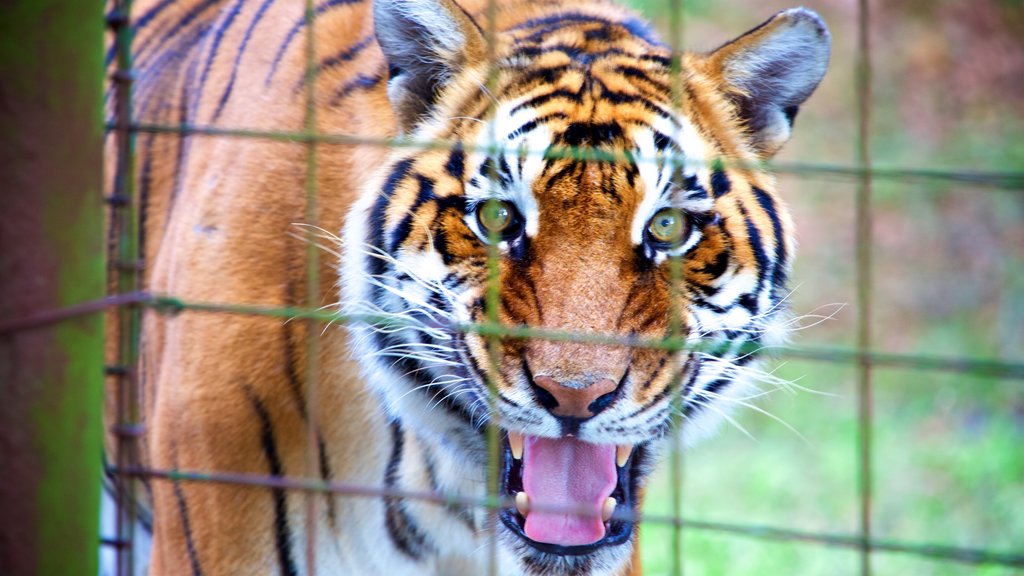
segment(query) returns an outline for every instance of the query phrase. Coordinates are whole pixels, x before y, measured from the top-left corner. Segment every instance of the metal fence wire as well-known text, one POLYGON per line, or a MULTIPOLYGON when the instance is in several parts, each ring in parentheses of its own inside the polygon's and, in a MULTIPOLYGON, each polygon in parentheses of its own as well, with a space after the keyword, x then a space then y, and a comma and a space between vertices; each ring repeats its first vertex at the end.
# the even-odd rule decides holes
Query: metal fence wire
MULTIPOLYGON (((114 114, 106 129, 114 136, 118 170, 108 200, 112 235, 110 295, 105 299, 9 322, 2 329, 9 332, 113 308, 117 322, 116 363, 107 367, 107 374, 118 382, 115 434, 119 444, 116 461, 108 463, 108 472, 117 478, 117 535, 101 543, 116 550, 119 575, 132 574, 139 481, 144 478, 181 483, 203 482, 262 487, 307 493, 308 531, 315 530, 312 495, 326 493, 355 498, 398 498, 485 508, 491 511, 515 505, 498 494, 498 431, 494 425, 487 425, 491 463, 489 481, 491 495, 483 499, 435 492, 412 492, 381 486, 318 481, 315 424, 308 425, 307 477, 264 476, 201 470, 151 469, 138 458, 141 433, 138 365, 141 316, 145 309, 168 315, 200 312, 233 315, 259 315, 308 323, 307 407, 317 403, 317 335, 326 323, 380 322, 372 317, 346 316, 309 307, 322 299, 317 292, 318 256, 312 237, 307 255, 307 307, 269 308, 234 302, 196 302, 143 291, 143 232, 139 192, 135 188, 134 148, 139 134, 176 134, 183 138, 260 138, 303 143, 307 147, 306 206, 308 223, 317 221, 317 152, 320 144, 356 144, 392 147, 449 148, 452 142, 420 142, 407 139, 374 139, 347 134, 318 133, 313 88, 309 88, 303 131, 280 132, 193 125, 155 125, 136 122, 132 106, 133 80, 131 0, 118 0, 106 18, 116 46, 116 72, 111 76, 114 114)), ((1024 555, 979 549, 894 541, 876 537, 873 527, 873 370, 877 367, 901 367, 919 371, 949 371, 1024 380, 1024 364, 953 357, 884 353, 872 347, 872 185, 876 180, 958 182, 1016 192, 1024 191, 1024 173, 960 172, 919 169, 874 169, 870 147, 872 56, 869 1, 859 0, 856 73, 857 111, 856 159, 848 166, 774 163, 768 169, 802 178, 856 181, 856 285, 857 335, 855 348, 788 346, 778 352, 785 357, 856 366, 858 410, 858 530, 852 534, 821 533, 784 527, 711 522, 688 518, 681 496, 683 456, 674 448, 668 462, 674 491, 672 515, 643 514, 636 521, 672 527, 673 574, 683 574, 683 532, 708 531, 759 539, 793 541, 858 550, 861 574, 871 574, 873 552, 895 552, 968 564, 1024 568, 1024 555)), ((679 350, 688 346, 682 337, 651 341, 505 327, 498 323, 492 297, 490 322, 454 327, 483 335, 495 342, 503 336, 544 338, 679 350)), ((306 86, 314 87, 318 61, 313 32, 321 6, 312 0, 305 0, 306 86)), ((683 30, 683 0, 671 2, 670 45, 681 47, 683 30)), ((307 537, 306 566, 315 567, 316 538, 307 537)), ((572 149, 563 153, 580 157, 602 154, 598 150, 572 149)), ((674 50, 673 67, 680 68, 679 50, 674 50)), ((491 573, 497 573, 496 554, 492 554, 491 573)), ((496 294, 497 284, 492 282, 490 292, 496 294)), ((495 30, 485 30, 489 41, 495 30)))

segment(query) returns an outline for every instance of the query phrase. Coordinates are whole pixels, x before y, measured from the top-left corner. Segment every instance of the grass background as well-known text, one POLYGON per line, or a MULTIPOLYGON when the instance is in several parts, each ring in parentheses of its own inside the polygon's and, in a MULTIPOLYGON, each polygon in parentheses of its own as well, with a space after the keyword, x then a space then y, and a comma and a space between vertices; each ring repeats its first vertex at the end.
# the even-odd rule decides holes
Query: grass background
MULTIPOLYGON (((874 182, 873 225, 874 284, 873 339, 878 351, 1024 362, 1024 192, 944 181, 879 179, 874 182)), ((935 544, 1024 554, 1024 381, 928 371, 877 368, 874 372, 874 537, 913 544, 935 544)), ((873 80, 871 149, 874 166, 953 170, 1022 172, 1024 161, 1024 6, 1016 0, 904 0, 872 3, 873 80)), ((685 452, 681 491, 685 518, 854 536, 858 528, 856 367, 818 362, 776 362, 777 374, 821 393, 776 391, 757 403, 796 430, 749 409, 734 414, 749 436, 727 423, 718 435, 685 452)), ((856 335, 854 180, 786 175, 779 178, 779 188, 795 215, 800 246, 793 278, 793 310, 798 314, 838 311, 833 319, 796 333, 795 345, 852 346, 856 335)), ((855 145, 856 1, 806 1, 827 20, 833 36, 833 55, 828 76, 798 116, 793 139, 778 161, 852 165, 855 145)), ((683 531, 683 568, 687 575, 859 574, 858 552, 814 543, 782 542, 694 529, 683 531)), ((709 50, 793 4, 778 1, 686 0, 683 41, 688 49, 709 50)), ((974 566, 893 553, 875 553, 871 562, 876 575, 1020 575, 1018 568, 974 566)), ((672 531, 647 524, 641 530, 646 573, 667 574, 671 571, 672 531)), ((650 514, 672 514, 672 488, 664 471, 654 478, 645 509, 650 514)), ((669 3, 664 0, 633 0, 633 4, 667 35, 669 3)))

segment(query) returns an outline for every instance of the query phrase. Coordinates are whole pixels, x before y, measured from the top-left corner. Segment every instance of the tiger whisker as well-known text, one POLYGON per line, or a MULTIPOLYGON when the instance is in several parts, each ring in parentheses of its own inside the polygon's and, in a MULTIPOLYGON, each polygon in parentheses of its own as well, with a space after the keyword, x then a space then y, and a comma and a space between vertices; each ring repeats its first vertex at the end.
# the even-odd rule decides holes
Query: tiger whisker
POLYGON ((307 228, 316 232, 318 236, 332 241, 341 246, 343 245, 343 239, 339 236, 319 226, 312 224, 300 222, 295 222, 291 225, 302 228, 307 228))
POLYGON ((427 303, 416 299, 412 299, 409 295, 396 288, 374 279, 367 279, 368 282, 389 292, 405 301, 420 307, 423 309, 428 309, 442 316, 447 316, 446 313, 427 303))
MULTIPOLYGON (((364 244, 361 253, 368 256, 376 258, 393 265, 396 269, 405 274, 419 284, 430 290, 438 293, 447 298, 449 302, 453 302, 455 295, 449 290, 440 281, 422 278, 416 271, 386 252, 379 248, 368 244, 364 244)), ((367 277, 373 278, 390 279, 390 276, 380 275, 364 275, 367 277)), ((427 243, 431 246, 431 251, 434 251, 433 245, 432 241, 427 243)), ((428 229, 427 234, 429 240, 432 236, 428 229)))
MULTIPOLYGON (((756 438, 733 418, 733 417, 710 402, 700 402, 700 407, 713 411, 738 430, 753 441, 757 442, 756 438)), ((673 406, 668 409, 685 422, 689 419, 683 409, 673 406)))
POLYGON ((342 257, 341 253, 318 242, 314 239, 298 234, 289 231, 286 235, 292 238, 308 243, 321 250, 333 256, 339 261, 341 261, 342 257))
POLYGON ((458 350, 452 347, 440 344, 436 344, 427 342, 412 341, 408 342, 397 343, 381 349, 380 351, 403 350, 409 348, 424 348, 433 349, 445 352, 457 352, 458 350))
POLYGON ((730 397, 714 392, 703 391, 698 393, 710 398, 716 399, 720 401, 744 407, 759 413, 779 423, 809 446, 810 442, 797 430, 791 425, 776 415, 754 404, 730 397))
POLYGON ((457 377, 455 379, 443 382, 437 382, 442 377, 438 377, 431 381, 431 382, 414 387, 407 391, 396 399, 396 401, 404 399, 407 396, 417 391, 436 385, 440 385, 445 387, 465 381, 470 379, 457 377))
POLYGON ((395 350, 387 352, 377 351, 368 356, 375 358, 396 358, 396 360, 392 365, 392 367, 397 364, 402 360, 415 360, 430 363, 431 367, 448 366, 458 366, 458 363, 440 357, 409 350, 395 350))

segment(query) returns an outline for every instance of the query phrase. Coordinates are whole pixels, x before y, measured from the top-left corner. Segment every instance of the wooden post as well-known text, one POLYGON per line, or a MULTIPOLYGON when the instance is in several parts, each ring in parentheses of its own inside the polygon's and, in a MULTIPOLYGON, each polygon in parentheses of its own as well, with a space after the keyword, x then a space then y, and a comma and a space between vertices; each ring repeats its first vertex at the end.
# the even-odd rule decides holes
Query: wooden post
POLYGON ((99 0, 14 0, 0 4, 0 327, 0 477, 0 575, 88 575, 97 573, 102 424, 101 411, 104 354, 102 312, 45 324, 17 321, 103 297, 105 287, 102 179, 103 2, 99 0))

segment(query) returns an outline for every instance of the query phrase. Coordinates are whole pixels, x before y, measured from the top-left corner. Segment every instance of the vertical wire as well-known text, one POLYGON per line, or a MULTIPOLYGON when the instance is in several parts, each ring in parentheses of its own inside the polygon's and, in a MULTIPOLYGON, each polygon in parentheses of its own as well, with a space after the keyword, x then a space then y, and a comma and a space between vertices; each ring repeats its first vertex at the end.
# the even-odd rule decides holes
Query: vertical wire
MULTIPOLYGON (((316 87, 317 73, 315 23, 316 16, 314 0, 305 0, 304 17, 306 32, 305 61, 305 75, 306 95, 304 121, 304 130, 307 146, 307 159, 305 189, 306 202, 304 219, 307 224, 319 225, 318 210, 317 163, 316 87)), ((309 319, 306 323, 306 397, 307 433, 305 467, 305 477, 318 478, 318 445, 317 412, 318 408, 317 393, 319 340, 316 319, 309 319)), ((316 308, 319 304, 319 255, 313 227, 306 226, 306 308, 316 308)), ((316 504, 318 493, 311 491, 305 493, 306 537, 306 563, 308 576, 316 576, 316 504)))
MULTIPOLYGON (((487 499, 495 504, 500 501, 501 441, 498 425, 498 388, 495 376, 499 375, 501 335, 494 334, 486 336, 488 356, 491 369, 486 379, 488 388, 488 424, 485 431, 486 435, 487 468, 485 488, 487 499)), ((498 240, 495 233, 489 233, 485 306, 488 324, 498 326, 500 319, 498 312, 500 308, 500 254, 497 248, 498 240)), ((497 7, 496 0, 487 0, 486 11, 485 43, 487 70, 485 86, 490 101, 488 117, 493 119, 496 106, 492 96, 497 82, 496 51, 495 47, 497 7)), ((500 573, 497 536, 501 508, 496 505, 486 508, 486 524, 489 528, 487 545, 488 555, 488 576, 496 576, 500 573)), ((492 119, 488 124, 488 155, 501 153, 497 146, 496 127, 492 119)), ((495 174, 487 174, 489 196, 494 197, 495 174)), ((491 162, 492 170, 496 163, 491 162)))
MULTIPOLYGON (((673 420, 669 467, 669 481, 672 498, 672 515, 671 574, 678 576, 683 575, 683 504, 684 460, 682 452, 682 439, 685 422, 683 416, 684 401, 681 381, 671 383, 678 388, 673 401, 677 409, 669 411, 673 420)), ((682 51, 685 20, 684 15, 685 5, 683 0, 669 0, 669 41, 671 50, 670 69, 670 85, 673 111, 681 121, 685 116, 683 108, 682 67, 682 51)), ((685 339, 683 320, 678 304, 683 278, 683 264, 681 256, 673 256, 668 260, 670 281, 669 338, 681 341, 685 339)), ((683 158, 674 158, 669 160, 671 166, 682 166, 683 158)), ((679 355, 678 351, 669 348, 668 353, 679 355)), ((682 141, 677 130, 676 141, 682 141)))
MULTIPOLYGON (((140 290, 142 261, 140 251, 141 235, 139 199, 136 195, 134 155, 135 149, 135 134, 133 130, 132 87, 134 76, 131 49, 133 31, 130 24, 131 0, 120 0, 116 5, 112 21, 116 26, 117 68, 113 78, 116 84, 117 146, 117 172, 114 181, 111 224, 117 232, 116 256, 113 260, 113 291, 119 294, 140 290)), ((117 468, 122 471, 135 467, 139 420, 137 385, 140 318, 141 310, 138 305, 123 305, 117 308, 118 339, 117 344, 118 385, 116 404, 117 468)), ((116 571, 119 576, 131 576, 133 569, 136 477, 121 472, 116 483, 117 503, 116 528, 118 541, 116 571)))
POLYGON ((858 311, 857 326, 857 346, 859 354, 858 387, 859 516, 861 575, 871 575, 872 495, 872 436, 873 414, 872 364, 868 353, 871 348, 871 292, 872 288, 871 241, 872 224, 871 201, 872 193, 870 143, 871 53, 869 0, 858 0, 858 50, 856 74, 858 134, 857 139, 856 162, 860 175, 856 198, 856 262, 858 311))

